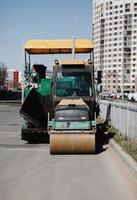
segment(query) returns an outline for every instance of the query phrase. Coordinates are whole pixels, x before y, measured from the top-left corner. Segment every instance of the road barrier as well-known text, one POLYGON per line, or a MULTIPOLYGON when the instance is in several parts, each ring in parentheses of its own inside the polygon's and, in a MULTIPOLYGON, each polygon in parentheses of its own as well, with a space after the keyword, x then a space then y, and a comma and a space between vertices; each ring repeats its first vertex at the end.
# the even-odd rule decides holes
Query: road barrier
POLYGON ((99 101, 100 107, 100 116, 104 118, 105 118, 107 107, 110 102, 111 104, 111 109, 110 113, 111 125, 117 129, 118 129, 121 134, 122 135, 129 138, 133 139, 137 139, 137 103, 126 102, 120 101, 115 101, 101 100, 99 101))

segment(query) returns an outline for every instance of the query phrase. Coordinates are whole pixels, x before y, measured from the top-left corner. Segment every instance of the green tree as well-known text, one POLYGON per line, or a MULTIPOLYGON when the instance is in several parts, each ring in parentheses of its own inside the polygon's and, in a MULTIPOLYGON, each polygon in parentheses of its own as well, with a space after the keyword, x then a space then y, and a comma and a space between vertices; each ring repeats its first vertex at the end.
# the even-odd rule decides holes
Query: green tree
POLYGON ((0 62, 0 86, 4 86, 6 80, 7 74, 7 68, 4 62, 0 62))

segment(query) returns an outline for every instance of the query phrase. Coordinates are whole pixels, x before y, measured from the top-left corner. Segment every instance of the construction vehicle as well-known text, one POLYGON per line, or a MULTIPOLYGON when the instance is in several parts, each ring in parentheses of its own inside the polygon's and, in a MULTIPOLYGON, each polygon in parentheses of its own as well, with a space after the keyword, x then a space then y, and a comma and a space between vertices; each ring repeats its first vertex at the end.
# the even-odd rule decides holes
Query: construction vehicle
POLYGON ((26 82, 25 95, 25 100, 21 108, 20 113, 26 122, 22 129, 22 139, 30 142, 34 141, 36 137, 45 137, 48 142, 49 139, 50 147, 50 154, 63 153, 95 153, 96 149, 96 101, 95 82, 93 61, 91 59, 91 53, 93 50, 93 43, 89 40, 29 40, 25 45, 25 78, 26 82), (42 65, 35 64, 32 71, 31 69, 30 62, 30 55, 39 54, 65 54, 72 53, 73 57, 72 59, 60 60, 54 60, 52 79, 45 77, 46 68, 42 65), (74 59, 76 53, 89 53, 90 56, 88 61, 74 59))

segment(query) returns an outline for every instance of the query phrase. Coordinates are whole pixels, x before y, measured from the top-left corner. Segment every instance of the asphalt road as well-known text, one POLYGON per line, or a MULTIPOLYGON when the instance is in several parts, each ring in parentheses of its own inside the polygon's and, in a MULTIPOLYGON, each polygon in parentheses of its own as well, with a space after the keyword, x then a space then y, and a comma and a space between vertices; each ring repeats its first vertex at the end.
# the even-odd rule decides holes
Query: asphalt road
POLYGON ((19 107, 0 106, 0 200, 137 200, 137 181, 115 154, 110 147, 105 151, 99 154, 95 155, 49 155, 49 148, 48 144, 40 144, 34 145, 26 144, 25 141, 21 141, 20 136, 20 130, 22 122, 23 122, 19 116, 19 107))

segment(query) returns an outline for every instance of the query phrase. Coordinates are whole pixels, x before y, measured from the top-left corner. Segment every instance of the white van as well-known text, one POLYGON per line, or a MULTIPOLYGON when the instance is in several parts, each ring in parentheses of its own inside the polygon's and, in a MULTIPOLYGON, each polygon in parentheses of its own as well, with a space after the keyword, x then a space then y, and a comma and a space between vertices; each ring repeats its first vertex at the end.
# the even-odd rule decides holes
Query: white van
POLYGON ((137 101, 137 93, 129 93, 128 96, 128 100, 133 100, 137 101))

